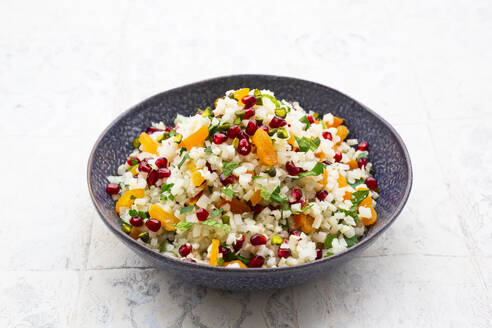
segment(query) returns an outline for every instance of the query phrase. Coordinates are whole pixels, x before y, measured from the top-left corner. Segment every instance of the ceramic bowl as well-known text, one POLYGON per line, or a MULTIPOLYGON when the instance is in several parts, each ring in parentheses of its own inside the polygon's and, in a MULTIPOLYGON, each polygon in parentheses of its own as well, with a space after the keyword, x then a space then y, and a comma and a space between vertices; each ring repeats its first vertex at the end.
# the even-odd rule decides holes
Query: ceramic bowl
POLYGON ((87 173, 89 191, 98 213, 109 230, 140 256, 156 267, 177 275, 187 282, 216 288, 232 290, 253 290, 279 288, 301 283, 326 275, 329 270, 358 255, 378 238, 395 220, 402 210, 408 198, 412 183, 412 170, 409 155, 403 141, 393 127, 376 113, 357 101, 329 87, 313 82, 287 77, 260 75, 235 75, 210 79, 163 92, 147 99, 121 114, 104 130, 96 142, 89 158, 87 173), (118 217, 114 210, 114 202, 105 191, 107 181, 106 177, 116 173, 118 167, 132 150, 132 140, 152 122, 162 121, 171 124, 177 113, 188 115, 194 114, 196 109, 212 105, 215 99, 223 95, 225 91, 244 87, 273 90, 277 98, 297 100, 303 108, 324 114, 330 112, 344 119, 350 131, 350 138, 368 141, 370 145, 370 160, 381 190, 376 209, 378 214, 378 222, 368 230, 367 234, 359 243, 340 254, 313 262, 292 267, 247 269, 232 269, 192 263, 162 255, 143 246, 121 231, 118 217))

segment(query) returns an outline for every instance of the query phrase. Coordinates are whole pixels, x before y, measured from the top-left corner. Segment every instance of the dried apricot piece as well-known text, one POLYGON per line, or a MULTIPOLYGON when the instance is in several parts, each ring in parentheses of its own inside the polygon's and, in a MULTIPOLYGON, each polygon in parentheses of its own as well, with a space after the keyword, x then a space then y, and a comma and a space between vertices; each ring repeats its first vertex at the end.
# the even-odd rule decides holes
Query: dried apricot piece
POLYGON ((349 132, 347 127, 343 125, 337 127, 337 136, 339 136, 341 142, 345 140, 349 132))
POLYGON ((312 225, 314 221, 314 218, 304 213, 300 213, 293 216, 296 228, 300 228, 304 233, 309 233, 315 230, 312 225))
POLYGON ((209 134, 208 126, 207 125, 203 125, 196 131, 184 139, 179 145, 179 147, 184 147, 189 151, 194 147, 203 145, 204 141, 205 141, 209 134))
POLYGON ((188 164, 192 182, 194 185, 195 186, 200 186, 205 180, 198 169, 196 167, 193 162, 188 164))
POLYGON ((267 132, 262 129, 257 129, 252 139, 257 149, 257 153, 258 157, 263 164, 268 165, 276 165, 278 162, 277 155, 273 146, 273 144, 267 132))
POLYGON ((238 260, 233 260, 235 261, 224 262, 223 265, 224 267, 228 267, 229 265, 238 264, 240 268, 247 268, 247 266, 242 262, 238 260))
POLYGON ((218 255, 219 251, 220 241, 216 239, 212 239, 210 255, 209 262, 210 265, 214 266, 218 266, 218 255))
POLYGON ((231 198, 233 199, 228 203, 230 204, 231 212, 235 214, 240 214, 251 211, 251 208, 244 202, 235 198, 231 198))
POLYGON ((250 200, 253 206, 257 205, 263 198, 262 198, 261 194, 261 190, 256 190, 254 194, 251 196, 250 200))
POLYGON ((349 165, 350 169, 354 169, 358 168, 358 166, 357 161, 356 161, 352 159, 353 160, 348 161, 347 164, 349 165))
POLYGON ((139 137, 139 140, 142 146, 144 151, 150 153, 154 154, 158 154, 157 149, 159 145, 159 143, 150 137, 147 133, 143 132, 139 137))
POLYGON ((234 97, 238 102, 242 107, 244 105, 241 100, 241 99, 249 94, 250 89, 248 88, 242 88, 244 89, 240 89, 234 92, 234 97))
POLYGON ((119 215, 120 211, 120 207, 124 207, 129 208, 133 205, 135 199, 138 198, 142 198, 146 195, 144 189, 133 189, 127 191, 120 197, 116 203, 115 208, 115 210, 119 215))
POLYGON ((366 226, 373 225, 377 220, 377 214, 374 208, 372 206, 370 207, 371 211, 371 218, 366 218, 362 217, 361 219, 362 223, 366 226))
POLYGON ((159 205, 153 204, 149 207, 149 213, 150 217, 159 220, 166 231, 175 231, 176 229, 175 224, 181 221, 176 217, 174 215, 163 210, 159 205))
POLYGON ((339 176, 337 180, 339 187, 340 188, 344 187, 348 185, 347 181, 345 177, 339 173, 339 176))
POLYGON ((332 127, 336 127, 340 126, 343 122, 343 119, 342 119, 338 117, 334 116, 333 119, 333 123, 325 122, 326 127, 328 128, 332 127))

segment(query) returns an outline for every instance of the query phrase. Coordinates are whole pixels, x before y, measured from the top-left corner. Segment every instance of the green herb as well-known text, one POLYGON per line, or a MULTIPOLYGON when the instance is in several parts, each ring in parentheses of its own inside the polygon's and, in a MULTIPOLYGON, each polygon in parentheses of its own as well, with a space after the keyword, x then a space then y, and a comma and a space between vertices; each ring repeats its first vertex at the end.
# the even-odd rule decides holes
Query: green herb
POLYGON ((260 106, 263 105, 262 98, 262 96, 260 90, 256 89, 254 91, 254 95, 256 99, 256 105, 260 106))
POLYGON ((326 130, 327 128, 324 122, 325 121, 321 121, 321 123, 323 130, 326 130))
POLYGON ((332 244, 333 240, 337 238, 337 236, 335 235, 328 235, 325 239, 324 244, 324 248, 327 249, 332 248, 332 244))
POLYGON ((310 121, 309 120, 306 115, 299 119, 300 122, 305 124, 304 130, 308 130, 311 125, 310 121))
POLYGON ((207 186, 209 194, 213 193, 213 186, 209 186, 211 185, 207 186))
POLYGON ((276 108, 280 108, 280 105, 276 98, 270 95, 266 94, 262 94, 261 96, 263 99, 263 97, 267 98, 273 102, 276 107, 276 108))
POLYGON ((132 167, 140 163, 139 162, 137 159, 136 159, 132 157, 131 156, 130 160, 132 167))
POLYGON ((176 130, 172 129, 174 130, 172 130, 169 132, 169 136, 171 137, 175 136, 176 132, 176 130))
POLYGON ((235 196, 234 195, 234 191, 231 189, 227 188, 223 188, 222 190, 222 194, 223 193, 228 196, 231 197, 235 196))
POLYGON ((226 232, 229 232, 229 226, 225 224, 223 224, 211 219, 208 219, 204 221, 203 220, 202 224, 215 228, 223 230, 226 232))
POLYGON ((184 207, 180 209, 180 214, 182 214, 187 213, 193 211, 194 207, 193 205, 185 207, 184 207))
POLYGON ((352 197, 351 201, 353 205, 352 207, 353 207, 357 208, 362 201, 369 195, 369 190, 365 189, 367 190, 360 190, 353 193, 352 192, 352 197))
POLYGON ((132 217, 134 217, 138 216, 144 219, 149 217, 147 213, 145 212, 140 211, 132 209, 130 210, 129 211, 129 215, 132 217))
POLYGON ((327 252, 323 257, 326 258, 331 256, 335 254, 331 252, 327 252))
POLYGON ((204 151, 207 153, 212 153, 212 151, 211 146, 207 146, 204 151))
POLYGON ((201 116, 206 117, 210 117, 211 115, 211 111, 210 107, 207 107, 201 114, 201 116))
POLYGON ((219 266, 223 266, 224 262, 224 259, 220 257, 217 259, 217 265, 219 266))
POLYGON ((163 184, 162 187, 162 192, 164 192, 169 191, 169 193, 171 189, 174 185, 174 183, 169 183, 171 184, 163 184))
POLYGON ((356 221, 356 223, 359 219, 357 212, 357 208, 354 209, 353 206, 350 210, 340 209, 340 208, 337 210, 343 213, 347 216, 349 216, 353 217, 356 221))
POLYGON ((356 157, 357 161, 358 160, 361 158, 366 158, 368 157, 368 153, 366 152, 363 152, 359 153, 356 157))
POLYGON ((250 260, 249 258, 246 258, 232 252, 231 252, 227 254, 225 260, 229 262, 231 261, 238 260, 242 262, 247 266, 249 266, 250 260))
POLYGON ((183 157, 179 164, 178 165, 179 170, 185 162, 186 160, 190 158, 189 154, 186 153, 183 157))
POLYGON ((352 188, 356 189, 357 186, 361 184, 365 183, 365 182, 364 178, 360 178, 360 179, 355 180, 353 184, 349 183, 348 183, 352 188))
POLYGON ((137 198, 133 195, 131 195, 130 198, 131 200, 135 200, 137 198))
POLYGON ((162 187, 162 193, 160 197, 160 200, 168 200, 166 199, 174 200, 174 195, 172 195, 171 190, 171 189, 174 184, 175 183, 171 183, 169 184, 164 184, 162 187), (168 195, 165 194, 167 191, 168 195))
POLYGON ((348 249, 349 248, 353 246, 358 243, 358 239, 357 236, 354 236, 350 238, 348 238, 344 236, 344 238, 347 244, 348 249))
POLYGON ((252 179, 258 179, 263 178, 263 176, 259 176, 255 175, 256 176, 252 176, 252 179))
POLYGON ((272 166, 274 165, 270 166, 268 170, 265 172, 271 177, 275 177, 276 175, 276 170, 274 166, 272 166))
POLYGON ((300 138, 296 136, 295 137, 295 138, 299 146, 299 151, 304 152, 308 152, 306 151, 312 150, 313 152, 316 151, 320 144, 320 140, 318 137, 312 139, 304 137, 300 138))
POLYGON ((280 187, 278 187, 271 193, 268 192, 264 187, 260 186, 261 190, 261 193, 260 193, 263 199, 270 201, 281 203, 287 202, 287 199, 280 196, 280 187))
POLYGON ((139 140, 139 138, 135 138, 134 140, 133 138, 132 144, 134 148, 139 148, 141 144, 139 140))
POLYGON ((313 204, 310 205, 305 207, 300 210, 302 211, 292 211, 292 214, 299 214, 305 212, 314 206, 313 205, 313 204))
POLYGON ((177 229, 182 230, 180 231, 185 231, 190 229, 193 225, 193 223, 191 222, 180 221, 175 225, 177 229))
POLYGON ((127 168, 126 171, 131 171, 134 167, 138 165, 139 164, 135 165, 134 165, 127 168))
POLYGON ((179 155, 180 156, 186 151, 186 147, 181 147, 179 155))
POLYGON ((222 214, 223 210, 224 209, 215 209, 211 212, 210 217, 213 218, 214 218, 222 214))
POLYGON ((164 249, 165 245, 167 241, 168 240, 164 239, 159 246, 159 248, 158 248, 160 253, 162 253, 164 249))
POLYGON ((222 172, 225 178, 229 177, 232 173, 234 169, 238 168, 241 164, 242 163, 232 162, 223 162, 223 165, 222 172))
POLYGON ((209 128, 209 138, 211 139, 215 133, 216 132, 218 131, 220 122, 219 124, 214 125, 210 125, 209 128))
POLYGON ((308 176, 318 176, 322 174, 325 167, 326 166, 322 163, 317 163, 310 171, 300 172, 298 175, 299 178, 302 178, 308 176))

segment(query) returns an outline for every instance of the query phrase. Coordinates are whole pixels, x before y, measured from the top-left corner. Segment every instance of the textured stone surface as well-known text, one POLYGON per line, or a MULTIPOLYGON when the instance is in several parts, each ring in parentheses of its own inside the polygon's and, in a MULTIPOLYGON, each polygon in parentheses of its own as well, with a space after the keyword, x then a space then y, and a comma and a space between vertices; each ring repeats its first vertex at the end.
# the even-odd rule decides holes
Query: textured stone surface
POLYGON ((492 224, 490 219, 492 176, 490 165, 491 105, 490 78, 492 7, 490 1, 311 1, 310 6, 283 1, 225 5, 217 2, 103 1, 72 2, 57 0, 48 2, 0 1, 0 147, 2 154, 0 250, 0 327, 321 327, 489 327, 492 320, 492 224), (294 288, 258 293, 229 293, 182 284, 172 276, 149 267, 119 241, 101 223, 89 199, 84 177, 87 158, 95 139, 117 114, 154 93, 206 78, 235 73, 257 73, 295 76, 332 86, 363 102, 394 124, 409 148, 414 168, 414 186, 408 205, 398 219, 367 252, 316 281, 294 288), (29 202, 22 196, 29 192, 29 202))

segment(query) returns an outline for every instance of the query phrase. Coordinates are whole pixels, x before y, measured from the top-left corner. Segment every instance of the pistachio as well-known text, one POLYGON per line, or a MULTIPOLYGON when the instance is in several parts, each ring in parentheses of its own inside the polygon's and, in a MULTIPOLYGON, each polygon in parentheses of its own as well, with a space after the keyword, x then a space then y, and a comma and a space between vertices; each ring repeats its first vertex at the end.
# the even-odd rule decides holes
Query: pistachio
POLYGON ((141 144, 139 140, 139 138, 135 138, 132 143, 134 147, 135 148, 139 148, 141 144))
POLYGON ((280 127, 279 129, 278 127, 277 133, 277 137, 283 139, 287 139, 289 136, 287 131, 285 127, 280 127))
POLYGON ((280 245, 284 242, 283 241, 282 237, 278 236, 279 235, 274 235, 271 240, 271 244, 274 245, 280 245))
POLYGON ((181 134, 177 134, 173 137, 173 141, 176 143, 180 143, 182 141, 183 137, 181 134))
POLYGON ((148 243, 150 241, 150 237, 148 232, 143 232, 138 235, 138 239, 141 239, 143 242, 148 243))

